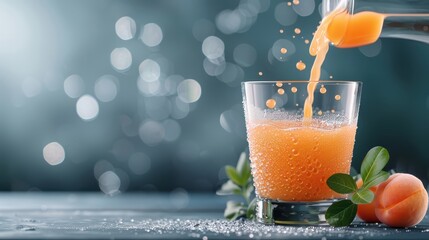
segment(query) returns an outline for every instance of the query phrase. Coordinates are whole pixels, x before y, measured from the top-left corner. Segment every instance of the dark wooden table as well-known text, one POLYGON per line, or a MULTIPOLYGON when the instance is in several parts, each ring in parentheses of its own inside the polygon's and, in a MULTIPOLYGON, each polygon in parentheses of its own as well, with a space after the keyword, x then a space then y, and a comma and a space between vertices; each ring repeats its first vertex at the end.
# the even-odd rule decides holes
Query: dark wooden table
POLYGON ((350 227, 338 228, 323 226, 267 226, 248 221, 240 221, 228 222, 223 219, 222 214, 227 198, 209 194, 183 194, 179 196, 167 194, 124 194, 111 197, 98 193, 0 193, 0 238, 7 239, 320 239, 429 239, 429 221, 427 216, 419 226, 406 229, 389 228, 381 224, 366 224, 357 222, 350 227))

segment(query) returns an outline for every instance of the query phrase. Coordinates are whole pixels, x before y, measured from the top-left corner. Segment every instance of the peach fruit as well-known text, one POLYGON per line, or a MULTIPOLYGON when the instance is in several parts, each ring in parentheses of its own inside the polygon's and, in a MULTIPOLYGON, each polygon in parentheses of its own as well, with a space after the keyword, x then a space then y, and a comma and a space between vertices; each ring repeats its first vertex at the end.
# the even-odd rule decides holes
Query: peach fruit
POLYGON ((428 194, 421 181, 413 175, 400 173, 397 173, 390 176, 388 180, 379 185, 375 195, 375 214, 380 221, 385 224, 392 227, 411 227, 421 222, 425 215, 428 207, 428 194))
MULTIPOLYGON (((371 203, 367 204, 358 204, 358 208, 357 215, 360 219, 366 222, 371 223, 380 222, 375 213, 375 203, 374 199, 371 203)), ((359 179, 357 182, 357 187, 359 188, 361 187, 363 183, 362 179, 359 179)), ((377 190, 377 186, 374 186, 369 189, 375 194, 377 190)))

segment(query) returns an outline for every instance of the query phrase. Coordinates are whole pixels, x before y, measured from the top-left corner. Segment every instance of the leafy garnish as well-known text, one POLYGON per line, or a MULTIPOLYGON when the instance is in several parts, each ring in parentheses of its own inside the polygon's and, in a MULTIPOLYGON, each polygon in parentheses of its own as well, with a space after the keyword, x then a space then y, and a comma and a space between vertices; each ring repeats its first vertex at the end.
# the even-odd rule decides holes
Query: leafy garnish
POLYGON ((374 199, 374 193, 369 188, 377 185, 385 181, 389 178, 389 173, 381 170, 385 167, 389 160, 389 153, 385 148, 378 146, 371 149, 366 155, 361 166, 361 175, 363 183, 361 187, 358 188, 352 176, 342 173, 338 173, 331 176, 327 181, 327 185, 336 192, 342 194, 349 194, 350 200, 343 200, 333 203, 327 210, 325 217, 327 221, 330 225, 338 227, 341 226, 348 226, 355 218, 357 211, 357 204, 366 204, 371 203, 374 199))
POLYGON ((356 215, 357 211, 357 205, 352 202, 353 201, 347 200, 343 200, 336 202, 331 205, 325 215, 327 221, 330 225, 338 227, 343 226, 348 226, 354 219, 356 215))
POLYGON ((222 185, 221 189, 216 192, 219 195, 235 195, 240 196, 244 198, 245 202, 228 201, 224 214, 225 218, 232 221, 238 218, 244 218, 253 219, 255 215, 256 198, 251 199, 254 189, 251 174, 250 162, 245 152, 241 153, 241 154, 236 167, 228 165, 225 168, 226 175, 228 176, 229 180, 222 185))

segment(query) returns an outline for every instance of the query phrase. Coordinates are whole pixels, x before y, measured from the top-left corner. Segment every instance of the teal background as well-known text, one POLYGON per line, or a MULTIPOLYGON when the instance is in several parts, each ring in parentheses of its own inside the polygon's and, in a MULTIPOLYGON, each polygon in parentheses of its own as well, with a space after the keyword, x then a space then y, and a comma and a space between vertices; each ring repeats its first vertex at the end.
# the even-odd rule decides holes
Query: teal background
MULTIPOLYGON (((269 9, 258 14, 256 21, 241 33, 224 34, 215 25, 216 18, 222 10, 238 8, 240 1, 181 0, 137 1, 95 1, 2 0, 0 6, 0 47, 0 190, 26 191, 30 190, 53 191, 99 191, 99 183, 94 173, 96 163, 103 160, 109 163, 121 180, 121 191, 214 191, 226 178, 222 167, 227 164, 234 165, 240 153, 247 148, 241 104, 240 80, 307 80, 313 59, 309 54, 301 36, 309 40, 320 18, 317 7, 312 15, 298 18, 297 22, 289 26, 282 26, 275 18, 275 7, 284 1, 260 1, 269 9), (179 74, 185 79, 195 79, 201 86, 201 96, 197 102, 190 104, 190 112, 185 118, 173 120, 180 125, 181 133, 177 140, 170 142, 163 141, 153 146, 144 143, 138 135, 129 136, 123 132, 122 120, 128 117, 137 126, 151 117, 145 104, 165 100, 172 101, 174 96, 165 96, 161 99, 142 96, 136 85, 140 61, 154 56, 164 58, 166 63, 161 67, 164 77, 179 74), (100 76, 110 74, 119 80, 118 94, 112 102, 104 103, 99 101, 100 111, 96 119, 84 122, 76 113, 76 100, 65 95, 63 81, 72 74, 79 74, 85 82, 85 93, 94 95, 93 85, 100 76), (218 36, 225 44, 225 61, 238 65, 244 75, 229 85, 215 77, 207 75, 203 67, 202 42, 193 36, 194 23, 202 18, 213 24, 209 35, 218 36), (162 41, 158 47, 146 47, 138 38, 141 27, 148 23, 157 23, 164 33, 162 41), (126 47, 133 55, 132 66, 126 71, 116 71, 109 62, 113 48, 126 47), (65 161, 56 167, 47 164, 41 151, 45 145, 54 141, 59 142, 65 149, 65 161), (296 53, 284 62, 269 57, 270 49, 278 39, 287 39, 296 45, 296 53), (233 54, 235 47, 243 43, 253 46, 257 54, 256 62, 250 67, 239 66, 234 60, 233 54), (125 41, 120 39, 115 32, 115 22, 124 15, 135 19, 137 28, 135 38, 125 41), (150 160, 150 169, 142 175, 134 174, 129 165, 129 158, 136 152, 143 152, 150 160), (40 93, 33 97, 26 97, 22 91, 22 82, 29 78, 41 83, 40 93), (229 110, 227 122, 232 134, 220 125, 220 114, 229 110), (294 66, 300 59, 307 64, 307 69, 299 73, 294 66), (300 27, 303 32, 292 39, 294 27, 300 27), (43 81, 48 78, 55 89, 51 91, 43 81)), ((392 156, 388 167, 400 172, 408 172, 416 175, 427 184, 429 157, 429 81, 428 76, 429 46, 423 43, 397 39, 382 39, 374 49, 337 49, 332 47, 323 66, 325 79, 332 75, 334 80, 358 80, 364 83, 360 114, 353 161, 353 166, 358 167, 368 149, 377 145, 385 146, 392 156), (376 56, 368 57, 361 52, 369 52, 376 56)), ((161 122, 172 117, 168 116, 155 121, 161 122)))

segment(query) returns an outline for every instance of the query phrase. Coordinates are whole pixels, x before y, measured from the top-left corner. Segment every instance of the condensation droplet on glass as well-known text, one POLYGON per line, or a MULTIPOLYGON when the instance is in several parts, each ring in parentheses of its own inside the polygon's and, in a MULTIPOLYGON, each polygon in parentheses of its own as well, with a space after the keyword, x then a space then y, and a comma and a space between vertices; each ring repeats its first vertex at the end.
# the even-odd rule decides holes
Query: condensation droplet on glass
POLYGON ((329 76, 330 79, 334 79, 333 78, 332 74, 331 76, 329 76))
POLYGON ((276 101, 273 99, 268 99, 266 102, 266 106, 271 109, 273 109, 276 105, 276 101))
POLYGON ((301 71, 305 70, 306 66, 306 64, 301 60, 296 64, 296 68, 300 71, 301 71))
POLYGON ((260 71, 258 74, 259 76, 263 76, 263 72, 260 71))
POLYGON ((341 96, 340 95, 336 95, 335 98, 335 100, 339 101, 341 98, 341 96))

